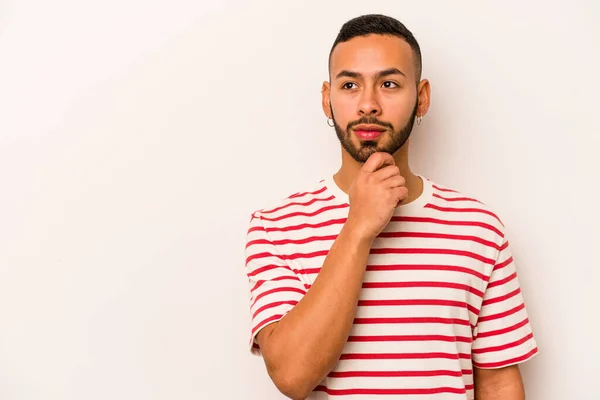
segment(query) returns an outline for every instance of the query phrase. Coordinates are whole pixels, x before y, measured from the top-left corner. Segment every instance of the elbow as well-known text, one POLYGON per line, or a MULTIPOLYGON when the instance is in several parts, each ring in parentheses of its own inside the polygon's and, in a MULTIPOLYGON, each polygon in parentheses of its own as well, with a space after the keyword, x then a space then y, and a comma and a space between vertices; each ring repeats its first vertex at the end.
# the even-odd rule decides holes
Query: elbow
POLYGON ((317 373, 318 367, 300 355, 298 349, 291 351, 288 346, 282 346, 277 336, 269 334, 261 346, 268 374, 276 387, 282 394, 293 400, 305 400, 324 377, 317 373))
POLYGON ((310 380, 306 375, 301 373, 301 371, 295 371, 288 369, 271 375, 271 377, 275 385, 280 392, 289 398, 295 400, 303 400, 310 395, 316 385, 311 384, 310 380))
POLYGON ((301 382, 297 381, 289 380, 279 380, 281 381, 275 384, 279 391, 286 396, 291 399, 296 400, 305 400, 309 396, 312 391, 309 387, 301 382))

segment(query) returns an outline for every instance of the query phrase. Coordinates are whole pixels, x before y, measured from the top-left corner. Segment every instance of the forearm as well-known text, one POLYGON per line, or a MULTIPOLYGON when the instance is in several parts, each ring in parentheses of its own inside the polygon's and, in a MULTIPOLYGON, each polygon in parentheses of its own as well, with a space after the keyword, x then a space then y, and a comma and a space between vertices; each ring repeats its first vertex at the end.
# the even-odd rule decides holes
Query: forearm
POLYGON ((333 368, 338 360, 348 337, 356 311, 361 286, 372 241, 352 229, 351 224, 347 222, 334 242, 314 283, 302 300, 278 323, 269 336, 269 369, 274 381, 287 382, 286 386, 292 386, 294 393, 308 394, 333 368))
POLYGON ((492 370, 486 370, 474 368, 475 388, 475 400, 525 400, 525 394, 524 387, 518 366, 514 365, 509 367, 492 370))

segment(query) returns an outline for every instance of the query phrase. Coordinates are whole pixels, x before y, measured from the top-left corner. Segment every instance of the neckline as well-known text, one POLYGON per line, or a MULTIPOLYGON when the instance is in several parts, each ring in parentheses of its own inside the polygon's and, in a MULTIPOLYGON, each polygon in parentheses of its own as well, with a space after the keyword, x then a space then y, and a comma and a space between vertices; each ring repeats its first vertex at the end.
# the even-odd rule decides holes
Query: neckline
MULTIPOLYGON (((431 181, 425 177, 419 174, 415 174, 423 181, 423 191, 419 197, 409 203, 400 205, 395 209, 394 214, 400 213, 414 212, 419 210, 426 206, 431 200, 433 192, 433 186, 431 181)), ((347 193, 340 189, 333 178, 334 174, 330 174, 322 179, 327 189, 335 198, 344 203, 349 205, 349 197, 347 193)))

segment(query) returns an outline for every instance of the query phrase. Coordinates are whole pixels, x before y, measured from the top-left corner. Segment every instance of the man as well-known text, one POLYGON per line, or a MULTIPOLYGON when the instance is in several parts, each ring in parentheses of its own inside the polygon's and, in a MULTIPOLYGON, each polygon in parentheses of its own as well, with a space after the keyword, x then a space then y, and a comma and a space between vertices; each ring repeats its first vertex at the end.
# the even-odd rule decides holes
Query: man
POLYGON ((322 84, 322 107, 342 145, 342 165, 338 172, 268 208, 252 213, 246 247, 246 272, 250 282, 252 324, 251 352, 263 356, 270 377, 281 392, 292 399, 438 399, 517 400, 525 397, 518 365, 537 354, 537 347, 527 315, 505 229, 498 217, 480 202, 413 173, 408 166, 409 137, 415 121, 420 124, 430 105, 430 83, 421 77, 421 55, 418 43, 405 26, 395 19, 380 15, 365 15, 345 23, 332 47, 329 62, 330 81, 322 84))

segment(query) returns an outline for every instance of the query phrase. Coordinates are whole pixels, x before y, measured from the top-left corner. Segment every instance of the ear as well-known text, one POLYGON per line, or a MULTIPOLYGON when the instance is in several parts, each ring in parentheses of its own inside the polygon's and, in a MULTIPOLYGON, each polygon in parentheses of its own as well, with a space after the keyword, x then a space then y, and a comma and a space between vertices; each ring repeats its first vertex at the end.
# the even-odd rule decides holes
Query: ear
POLYGON ((427 79, 423 79, 418 86, 418 99, 417 116, 424 116, 427 112, 430 105, 430 100, 431 90, 429 81, 427 79))
POLYGON ((328 81, 324 81, 322 85, 322 91, 321 89, 322 99, 322 105, 323 111, 325 115, 328 118, 332 118, 331 114, 330 95, 330 84, 328 81))

